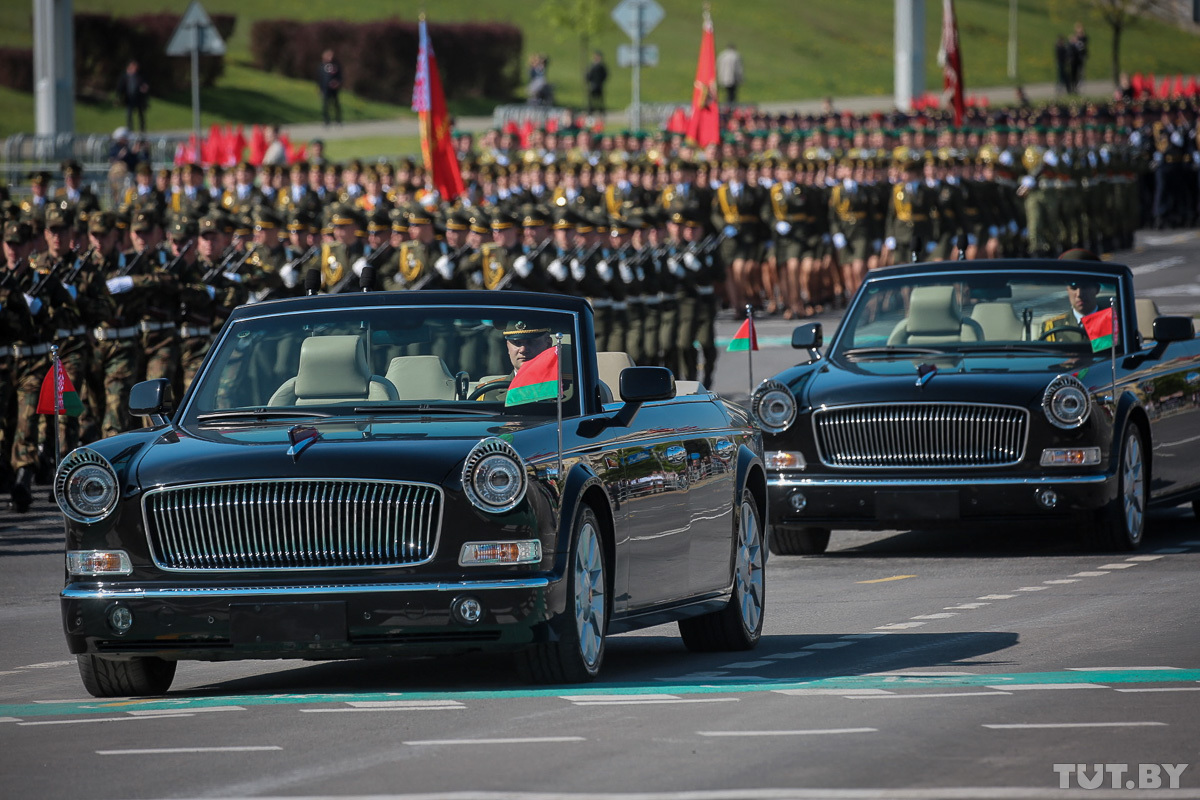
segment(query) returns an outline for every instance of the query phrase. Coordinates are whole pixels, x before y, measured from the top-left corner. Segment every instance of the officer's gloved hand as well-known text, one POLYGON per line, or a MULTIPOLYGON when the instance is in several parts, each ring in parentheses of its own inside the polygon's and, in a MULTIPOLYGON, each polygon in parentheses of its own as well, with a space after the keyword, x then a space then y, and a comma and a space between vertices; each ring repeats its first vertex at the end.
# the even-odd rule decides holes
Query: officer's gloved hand
POLYGON ((842 249, 846 247, 847 243, 845 235, 840 232, 834 233, 832 239, 833 243, 837 248, 842 249))
POLYGON ((688 252, 689 253, 684 253, 682 258, 684 266, 688 269, 694 272, 698 271, 702 265, 700 261, 695 254, 688 252))
POLYGON ((668 272, 678 277, 685 273, 678 257, 674 256, 667 257, 668 272))
POLYGON ((43 307, 42 301, 38 298, 25 294, 23 294, 27 306, 29 309, 31 314, 35 316, 39 314, 43 307))
POLYGON ((786 221, 777 221, 775 225, 775 229, 778 234, 782 236, 785 236, 790 233, 792 227, 790 223, 786 221))
POLYGON ((289 288, 293 288, 297 285, 298 279, 297 269, 293 263, 287 263, 279 270, 279 274, 285 285, 289 288))
POLYGON ((936 242, 930 242, 925 245, 925 250, 926 254, 932 254, 936 248, 937 244, 936 242))
POLYGON ((889 250, 895 250, 897 245, 897 241, 894 236, 890 236, 885 239, 884 246, 889 250))
POLYGON ((601 260, 596 266, 596 271, 600 278, 606 282, 611 281, 613 275, 613 271, 607 260, 601 260))
POLYGON ((586 276, 586 266, 577 259, 571 259, 571 273, 573 278, 578 282, 582 281, 586 276))
POLYGON ((233 283, 242 283, 242 277, 239 273, 231 272, 225 272, 221 275, 227 280, 233 283))
POLYGON ((445 280, 450 280, 455 270, 455 265, 448 255, 442 255, 435 261, 434 266, 435 271, 445 280))
POLYGON ((513 266, 515 273, 522 278, 526 278, 532 272, 533 264, 527 256, 523 255, 515 259, 513 266))
POLYGON ((352 270, 356 276, 361 277, 363 269, 368 265, 367 261, 365 257, 361 257, 352 264, 352 270))
POLYGON ((132 277, 126 276, 120 276, 106 280, 106 286, 110 294, 114 295, 123 293, 130 290, 134 287, 134 282, 132 277))
POLYGON ((556 258, 547 266, 547 273, 552 276, 555 280, 560 282, 565 281, 568 274, 567 268, 561 259, 556 258))
POLYGON ((738 230, 737 226, 731 224, 727 224, 723 229, 723 235, 727 238, 733 238, 737 236, 738 230))

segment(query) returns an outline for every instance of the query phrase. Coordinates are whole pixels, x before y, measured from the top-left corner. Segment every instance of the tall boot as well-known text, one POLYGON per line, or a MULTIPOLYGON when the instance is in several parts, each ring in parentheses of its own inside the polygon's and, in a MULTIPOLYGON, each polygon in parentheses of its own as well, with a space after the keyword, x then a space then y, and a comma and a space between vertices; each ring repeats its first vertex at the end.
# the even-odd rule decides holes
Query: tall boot
POLYGON ((26 513, 29 509, 33 498, 31 485, 32 486, 33 473, 30 467, 21 467, 16 474, 11 492, 11 504, 12 510, 18 513, 26 513))

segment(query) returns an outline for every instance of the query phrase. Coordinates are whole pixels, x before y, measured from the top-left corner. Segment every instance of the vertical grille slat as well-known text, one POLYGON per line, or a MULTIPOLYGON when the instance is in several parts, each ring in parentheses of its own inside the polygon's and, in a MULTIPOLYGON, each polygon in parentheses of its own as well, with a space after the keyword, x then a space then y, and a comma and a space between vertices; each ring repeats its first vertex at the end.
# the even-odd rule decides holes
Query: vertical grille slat
POLYGON ((439 487, 427 484, 346 479, 290 481, 247 481, 162 488, 148 491, 142 505, 146 528, 156 562, 167 570, 267 570, 409 566, 430 560, 436 550, 442 515, 442 494, 439 487))
POLYGON ((908 403, 904 404, 876 404, 823 408, 813 413, 814 434, 822 463, 830 467, 868 468, 1002 467, 1015 465, 1024 459, 1029 419, 1028 411, 1018 407, 963 403, 908 403))

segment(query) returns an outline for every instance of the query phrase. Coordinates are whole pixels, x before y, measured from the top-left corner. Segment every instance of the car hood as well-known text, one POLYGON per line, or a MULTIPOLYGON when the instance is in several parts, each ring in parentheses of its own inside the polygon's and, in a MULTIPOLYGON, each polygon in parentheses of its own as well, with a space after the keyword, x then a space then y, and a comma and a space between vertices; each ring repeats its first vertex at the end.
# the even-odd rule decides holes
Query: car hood
POLYGON ((1060 356, 968 356, 924 356, 870 360, 822 360, 809 369, 797 369, 785 379, 800 400, 800 405, 812 407, 883 402, 967 402, 1027 406, 1039 402, 1046 387, 1055 376, 1062 374, 1085 374, 1089 371, 1108 373, 1107 367, 1089 359, 1086 363, 1060 356))
POLYGON ((168 430, 144 446, 136 465, 136 480, 142 487, 210 481, 335 477, 382 478, 442 483, 458 467, 471 448, 480 440, 492 436, 508 438, 525 457, 539 455, 532 446, 534 423, 492 419, 445 422, 390 421, 341 419, 334 421, 303 421, 302 426, 316 429, 320 436, 294 456, 290 453, 293 422, 246 425, 200 425, 168 430))

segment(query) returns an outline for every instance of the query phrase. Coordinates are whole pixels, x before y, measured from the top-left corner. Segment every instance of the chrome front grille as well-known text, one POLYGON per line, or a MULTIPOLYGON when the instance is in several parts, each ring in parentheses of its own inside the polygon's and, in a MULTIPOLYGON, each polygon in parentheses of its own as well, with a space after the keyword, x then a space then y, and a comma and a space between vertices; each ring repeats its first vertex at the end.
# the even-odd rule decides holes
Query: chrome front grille
POLYGON ((364 568, 409 566, 430 560, 435 552, 442 519, 442 492, 438 486, 414 483, 347 479, 305 479, 211 483, 153 489, 143 498, 143 512, 154 561, 163 569, 187 571, 364 568))
POLYGON ((943 468, 999 467, 1018 464, 1024 457, 1028 428, 1028 411, 1022 407, 961 403, 901 403, 860 405, 819 409, 813 413, 814 432, 820 459, 826 466, 846 468, 943 468))

